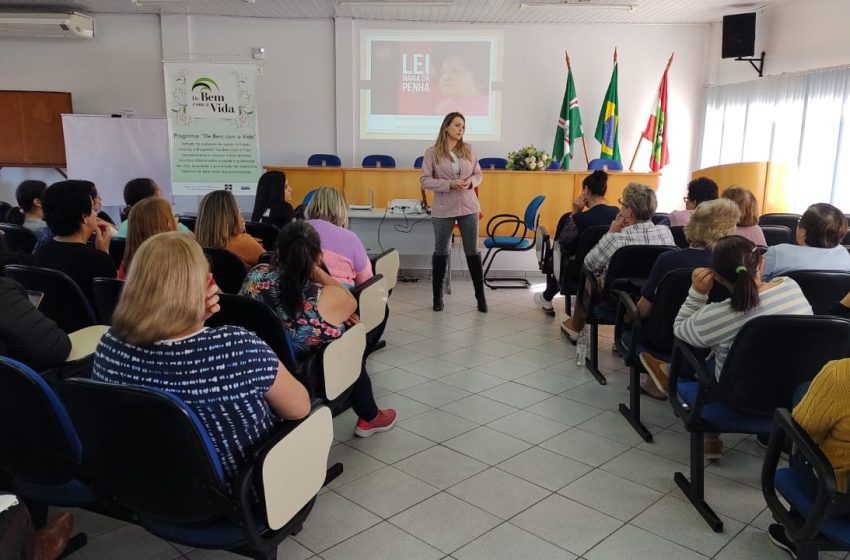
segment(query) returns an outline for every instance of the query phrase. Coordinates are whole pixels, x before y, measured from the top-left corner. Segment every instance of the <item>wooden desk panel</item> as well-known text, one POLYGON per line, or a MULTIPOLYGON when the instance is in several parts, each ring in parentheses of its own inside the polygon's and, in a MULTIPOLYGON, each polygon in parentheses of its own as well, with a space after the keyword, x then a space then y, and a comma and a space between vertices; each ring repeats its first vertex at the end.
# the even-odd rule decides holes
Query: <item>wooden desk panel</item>
MULTIPOLYGON (((521 216, 531 199, 540 193, 547 197, 541 209, 541 223, 553 234, 561 215, 571 210, 573 201, 581 192, 581 183, 589 172, 559 171, 534 172, 499 170, 485 170, 483 182, 479 191, 483 216, 480 228, 480 235, 486 235, 486 222, 496 214, 516 214, 521 216)), ((419 183, 420 170, 411 168, 382 169, 378 168, 343 168, 266 166, 266 170, 277 170, 285 172, 293 190, 293 199, 299 202, 309 190, 322 186, 331 186, 343 192, 349 204, 368 204, 370 191, 374 192, 374 207, 387 207, 390 200, 397 198, 421 198, 419 183)), ((609 175, 609 184, 606 199, 611 205, 616 205, 626 185, 631 182, 639 182, 657 189, 660 175, 656 173, 642 173, 614 172, 609 175)), ((429 204, 433 199, 433 193, 426 193, 429 204)))

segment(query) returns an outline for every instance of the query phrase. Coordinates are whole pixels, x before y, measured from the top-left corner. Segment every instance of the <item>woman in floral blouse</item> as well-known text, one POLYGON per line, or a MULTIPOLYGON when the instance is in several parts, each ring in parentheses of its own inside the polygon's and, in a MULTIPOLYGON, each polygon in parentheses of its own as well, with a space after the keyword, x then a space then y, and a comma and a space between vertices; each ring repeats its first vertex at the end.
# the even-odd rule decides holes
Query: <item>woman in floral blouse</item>
MULTIPOLYGON (((311 225, 305 222, 294 222, 284 227, 278 239, 277 266, 261 264, 252 269, 247 276, 239 294, 262 301, 271 307, 287 329, 296 350, 296 358, 341 336, 346 327, 357 323, 359 319, 356 314, 357 302, 349 291, 321 268, 322 254, 319 235, 311 225)), ((394 425, 396 414, 393 409, 379 410, 375 401, 369 377, 364 366, 352 389, 352 407, 359 418, 354 433, 361 437, 388 430, 394 425)))

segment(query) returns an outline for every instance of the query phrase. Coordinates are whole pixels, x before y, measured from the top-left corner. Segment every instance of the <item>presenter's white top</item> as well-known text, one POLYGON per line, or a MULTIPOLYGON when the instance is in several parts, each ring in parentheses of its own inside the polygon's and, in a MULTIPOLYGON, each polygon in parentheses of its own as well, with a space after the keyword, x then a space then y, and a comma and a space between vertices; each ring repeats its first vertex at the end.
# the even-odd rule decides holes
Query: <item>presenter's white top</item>
POLYGON ((432 146, 427 149, 424 156, 420 177, 420 183, 422 187, 434 192, 434 200, 431 206, 431 216, 436 217, 455 217, 481 212, 476 190, 483 178, 477 156, 472 152, 472 159, 459 158, 459 172, 454 172, 452 160, 447 158, 437 161, 435 155, 435 148, 432 146), (451 181, 457 179, 471 179, 471 185, 469 189, 454 190, 450 188, 451 181))

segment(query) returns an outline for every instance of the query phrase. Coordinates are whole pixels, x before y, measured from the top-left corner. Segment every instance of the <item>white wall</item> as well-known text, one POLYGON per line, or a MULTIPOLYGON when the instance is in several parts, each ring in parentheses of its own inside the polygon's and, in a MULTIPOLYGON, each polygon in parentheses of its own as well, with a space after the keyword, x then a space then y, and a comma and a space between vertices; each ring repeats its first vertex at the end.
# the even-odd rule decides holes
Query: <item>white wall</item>
MULTIPOLYGON (((159 17, 147 15, 98 15, 96 19, 96 37, 92 40, 58 40, 0 39, 0 89, 71 91, 74 113, 110 114, 120 109, 134 109, 139 115, 164 115, 163 75, 161 61, 159 17)), ((24 178, 38 178, 50 182, 63 179, 56 171, 45 169, 2 168, 0 172, 0 200, 13 201, 14 187, 24 178)))
MULTIPOLYGON (((668 86, 669 131, 671 165, 663 170, 659 200, 660 209, 668 210, 681 206, 681 196, 696 159, 695 139, 699 133, 703 88, 708 69, 707 50, 710 44, 710 25, 666 25, 662 26, 561 24, 557 25, 525 25, 479 26, 475 28, 500 30, 504 32, 503 83, 501 141, 474 142, 479 157, 505 157, 510 151, 531 144, 550 152, 553 146, 556 125, 564 92, 566 73, 564 50, 569 50, 591 160, 599 156, 599 143, 593 138, 602 101, 610 80, 614 46, 619 48, 620 147, 624 165, 628 166, 656 98, 658 85, 671 52, 676 52, 668 86)), ((400 165, 409 166, 433 141, 409 140, 355 140, 353 155, 345 153, 346 143, 341 143, 344 159, 358 162, 368 153, 386 153, 394 156, 400 165)), ((634 167, 635 171, 648 171, 649 144, 645 142, 634 167)), ((358 49, 348 48, 349 60, 338 62, 338 68, 358 68, 358 49)), ((394 27, 424 29, 469 28, 461 25, 419 26, 397 23, 394 27)), ((337 115, 340 120, 351 120, 351 126, 343 129, 357 131, 359 126, 353 112, 337 115)), ((384 28, 394 25, 388 22, 360 22, 359 27, 384 28)), ((580 148, 572 169, 585 169, 584 155, 580 148)), ((344 90, 338 83, 338 95, 356 96, 353 83, 344 90)))
MULTIPOLYGON (((826 68, 850 64, 850 36, 847 32, 847 23, 850 19, 850 3, 846 0, 790 0, 758 12, 755 45, 756 57, 764 50, 766 55, 764 76, 826 68)), ((721 59, 722 26, 718 23, 712 25, 712 36, 710 58, 709 83, 724 84, 757 79, 757 74, 748 63, 721 59)))

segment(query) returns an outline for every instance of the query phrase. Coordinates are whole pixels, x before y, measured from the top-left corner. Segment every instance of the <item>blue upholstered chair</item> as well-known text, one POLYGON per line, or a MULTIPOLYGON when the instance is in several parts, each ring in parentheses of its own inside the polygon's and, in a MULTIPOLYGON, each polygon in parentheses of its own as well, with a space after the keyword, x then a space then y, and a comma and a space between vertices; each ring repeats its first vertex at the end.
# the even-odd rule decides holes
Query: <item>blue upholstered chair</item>
MULTIPOLYGON (((97 503, 97 498, 93 490, 81 480, 82 443, 64 405, 43 377, 24 364, 7 357, 0 357, 0 470, 11 478, 11 489, 26 502, 36 528, 46 523, 48 505, 67 507, 88 507, 97 503)), ((74 537, 67 553, 85 544, 86 536, 81 534, 74 537)))
POLYGON ((837 491, 835 470, 817 444, 795 420, 787 409, 777 409, 775 416, 761 475, 763 495, 773 517, 783 526, 786 536, 795 544, 797 560, 818 560, 818 551, 850 551, 850 495, 837 491), (780 456, 790 441, 794 450, 788 466, 779 467, 780 456), (779 498, 790 504, 790 510, 779 498))
POLYGON ((537 229, 541 207, 545 199, 545 195, 538 195, 531 200, 526 209, 522 220, 519 216, 508 214, 497 214, 489 220, 486 228, 487 237, 484 241, 484 245, 487 250, 483 261, 484 269, 484 283, 492 289, 503 288, 524 288, 530 285, 529 281, 524 277, 487 277, 488 273, 497 255, 502 251, 517 252, 527 251, 535 248, 536 244, 537 229), (514 227, 509 236, 497 235, 498 231, 501 226, 514 227), (495 285, 502 282, 510 282, 512 285, 502 286, 495 285), (533 234, 532 238, 525 238, 529 233, 533 234))
POLYGON ((487 158, 483 158, 479 159, 479 164, 482 169, 505 169, 507 164, 507 159, 503 158, 495 157, 491 157, 487 158))
POLYGON ((396 163, 393 157, 388 155, 372 154, 363 158, 361 166, 365 168, 373 168, 377 167, 384 168, 396 168, 396 163))
POLYGON ((258 560, 276 559, 278 545, 289 536, 298 532, 312 509, 316 495, 323 485, 342 470, 338 464, 326 471, 333 432, 330 411, 325 407, 319 407, 303 420, 283 423, 247 453, 247 462, 234 480, 227 481, 218 455, 204 426, 191 408, 172 393, 145 388, 76 379, 65 381, 63 393, 84 446, 83 465, 91 474, 99 494, 132 513, 137 523, 153 534, 175 543, 197 548, 226 550, 258 560))
POLYGON ((306 207, 310 202, 315 194, 318 190, 319 189, 312 189, 306 193, 302 201, 301 207, 302 206, 306 208, 306 207))
POLYGON ((591 160, 588 164, 588 170, 591 171, 601 170, 614 171, 622 171, 623 169, 622 163, 616 160, 610 159, 598 158, 591 160))
POLYGON ((308 159, 307 165, 311 167, 341 167, 342 163, 339 156, 332 154, 313 154, 308 159))
POLYGON ((559 162, 557 161, 552 161, 546 169, 547 170, 559 170, 561 167, 559 162))
POLYGON ((694 349, 677 338, 674 344, 668 388, 669 400, 675 413, 682 421, 690 436, 690 479, 680 472, 675 473, 674 480, 691 503, 715 532, 723 531, 723 523, 705 501, 704 476, 704 436, 708 433, 737 433, 757 435, 767 435, 771 433, 775 411, 780 408, 791 408, 795 389, 802 383, 810 382, 826 362, 850 356, 850 321, 834 317, 772 315, 754 318, 745 324, 734 340, 718 380, 712 362, 705 363, 706 351, 694 349), (684 370, 695 372, 695 379, 683 379, 684 370))
POLYGON ((414 168, 419 169, 421 169, 424 160, 424 156, 420 156, 415 159, 414 164, 414 168))

